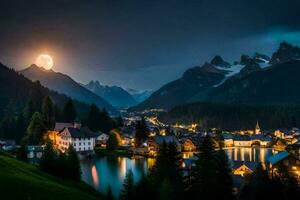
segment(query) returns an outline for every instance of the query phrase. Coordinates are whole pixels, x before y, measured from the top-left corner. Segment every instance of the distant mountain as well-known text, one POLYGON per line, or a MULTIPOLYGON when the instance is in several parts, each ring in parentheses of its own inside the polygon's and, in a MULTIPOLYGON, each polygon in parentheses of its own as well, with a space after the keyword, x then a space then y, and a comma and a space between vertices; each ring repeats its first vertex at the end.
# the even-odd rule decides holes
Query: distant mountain
POLYGON ((103 99, 87 89, 79 84, 67 75, 61 73, 55 72, 52 70, 46 70, 42 68, 35 65, 31 65, 31 66, 19 72, 26 77, 34 81, 39 80, 41 84, 51 89, 69 96, 80 101, 84 102, 88 104, 92 104, 92 103, 96 105, 100 108, 104 108, 112 114, 116 114, 118 112, 110 104, 103 99))
MULTIPOLYGON (((258 56, 260 54, 256 53, 253 58, 247 55, 242 55, 240 60, 240 64, 244 66, 243 67, 240 71, 236 76, 241 78, 242 77, 246 75, 254 72, 257 71, 261 70, 263 68, 261 68, 259 63, 263 63, 264 60, 260 60, 262 59, 258 56)), ((267 62, 269 61, 264 61, 267 62)))
POLYGON ((220 56, 215 56, 211 61, 210 63, 213 65, 226 68, 230 67, 232 65, 228 62, 224 61, 222 57, 220 56))
POLYGON ((151 95, 147 100, 132 108, 132 110, 140 110, 152 108, 160 108, 169 109, 175 106, 195 102, 208 102, 231 103, 249 103, 254 104, 258 103, 273 104, 300 104, 300 95, 295 91, 300 91, 298 80, 300 76, 300 53, 299 48, 283 42, 275 53, 270 58, 264 54, 256 53, 252 56, 242 55, 239 62, 230 65, 219 56, 215 56, 210 63, 206 63, 201 67, 195 67, 187 70, 181 78, 167 84, 151 95))
POLYGON ((276 64, 286 62, 292 60, 300 60, 300 49, 298 46, 294 46, 286 42, 282 42, 280 45, 279 49, 273 54, 271 59, 270 62, 272 64, 276 64))
POLYGON ((149 97, 150 97, 153 92, 153 90, 137 90, 129 88, 126 89, 126 90, 128 93, 132 95, 132 96, 135 100, 135 101, 139 103, 145 100, 149 97))
POLYGON ((255 62, 260 63, 269 63, 271 59, 269 56, 262 54, 261 54, 257 52, 256 52, 253 57, 253 60, 254 58, 255 62))
POLYGON ((230 103, 265 104, 300 104, 300 86, 299 82, 300 72, 300 61, 296 60, 286 62, 277 64, 272 66, 246 75, 241 78, 234 77, 227 81, 223 84, 214 90, 206 97, 205 101, 214 102, 230 103))
POLYGON ((134 99, 132 95, 122 88, 121 87, 113 86, 108 86, 102 85, 98 82, 100 81, 90 81, 88 84, 84 85, 85 87, 96 94, 104 99, 115 107, 120 108, 127 108, 136 105, 138 102, 134 99))
POLYGON ((176 105, 182 104, 182 102, 186 102, 193 96, 200 91, 204 93, 209 90, 215 85, 222 81, 225 77, 225 71, 219 69, 209 63, 205 63, 202 67, 195 67, 190 69, 185 72, 181 78, 167 84, 155 92, 146 100, 133 109, 163 108, 170 108, 176 105))
MULTIPOLYGON (((38 82, 33 82, 17 72, 12 69, 7 68, 7 67, 0 63, 0 94, 1 92, 0 99, 0 118, 5 115, 12 115, 21 111, 25 106, 27 102, 32 101, 36 109, 39 110, 41 107, 42 101, 46 96, 50 96, 54 101, 57 106, 62 109, 68 99, 67 95, 60 94, 54 91, 49 90, 49 89, 44 87, 38 82)), ((74 100, 75 107, 79 115, 82 113, 87 113, 89 108, 88 105, 74 100)))

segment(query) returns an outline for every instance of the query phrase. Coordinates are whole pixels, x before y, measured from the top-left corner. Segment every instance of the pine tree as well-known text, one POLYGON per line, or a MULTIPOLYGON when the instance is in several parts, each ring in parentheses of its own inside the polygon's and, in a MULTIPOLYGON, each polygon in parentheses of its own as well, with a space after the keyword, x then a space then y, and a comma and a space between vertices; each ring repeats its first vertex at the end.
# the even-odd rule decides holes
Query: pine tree
MULTIPOLYGON (((159 147, 156 159, 155 164, 152 169, 150 174, 150 178, 153 182, 154 186, 162 187, 166 188, 164 192, 171 192, 175 194, 172 195, 172 199, 183 199, 183 189, 184 191, 183 179, 181 171, 182 161, 182 157, 179 151, 178 151, 176 143, 169 143, 163 142, 159 147), (164 183, 166 185, 161 185, 164 183)), ((157 190, 156 192, 158 196, 161 196, 163 191, 157 190)))
POLYGON ((67 157, 68 165, 68 169, 70 174, 69 178, 76 180, 80 180, 81 176, 81 171, 80 162, 77 154, 75 150, 71 144, 67 152, 68 158, 67 157))
POLYGON ((162 182, 159 188, 158 193, 158 200, 170 200, 179 199, 181 198, 177 198, 179 197, 175 195, 174 187, 173 189, 171 182, 166 178, 162 181, 162 182))
POLYGON ((123 189, 120 196, 120 200, 133 200, 135 195, 135 191, 134 180, 133 174, 131 170, 130 170, 128 171, 127 171, 125 179, 123 185, 123 189))
POLYGON ((140 180, 139 181, 136 186, 136 191, 135 198, 136 200, 143 199, 154 199, 156 198, 155 193, 153 190, 153 185, 151 184, 150 177, 147 176, 143 173, 140 180))
POLYGON ((215 186, 217 191, 218 191, 217 195, 217 199, 219 199, 230 200, 234 198, 233 182, 232 177, 231 169, 229 161, 227 155, 223 149, 221 149, 217 151, 216 158, 216 167, 217 185, 215 186))
POLYGON ((26 123, 30 123, 30 121, 35 111, 33 101, 31 100, 29 101, 28 101, 23 111, 23 113, 26 123))
POLYGON ((31 145, 37 145, 43 143, 44 138, 43 137, 46 130, 43 118, 41 114, 37 112, 32 116, 32 117, 31 121, 26 131, 25 141, 24 142, 31 145))
POLYGON ((216 165, 215 158, 215 152, 212 140, 210 136, 206 136, 204 139, 200 148, 200 153, 196 156, 198 156, 198 161, 197 159, 196 165, 192 170, 190 180, 189 193, 190 197, 192 197, 196 199, 201 199, 204 195, 205 197, 209 197, 212 199, 216 199, 216 195, 217 195, 215 186, 217 185, 216 165))
POLYGON ((121 141, 121 139, 119 133, 118 134, 117 130, 112 130, 111 132, 110 130, 109 137, 109 138, 107 142, 107 148, 111 150, 115 150, 119 145, 121 141))
POLYGON ((95 132, 100 130, 101 128, 101 123, 99 123, 101 118, 101 112, 95 104, 92 104, 90 107, 90 109, 88 117, 88 125, 89 129, 95 132))
POLYGON ((17 143, 19 143, 22 138, 24 137, 26 130, 26 123, 23 113, 19 113, 16 120, 15 131, 15 135, 14 139, 15 138, 17 143))
POLYGON ((64 121, 69 123, 73 123, 76 118, 76 111, 75 107, 73 103, 73 100, 70 98, 69 98, 64 107, 63 113, 64 117, 64 121))
POLYGON ((108 113, 104 107, 101 112, 101 114, 99 118, 99 123, 100 131, 105 133, 109 133, 114 127, 113 126, 113 121, 110 117, 108 113))
POLYGON ((136 142, 137 146, 139 146, 147 139, 149 134, 149 130, 147 126, 146 122, 144 118, 142 118, 142 120, 136 122, 135 129, 136 142))
POLYGON ((41 85, 40 81, 35 81, 33 84, 32 92, 31 95, 31 99, 35 101, 33 101, 34 110, 40 112, 42 107, 42 103, 44 96, 43 86, 41 85))
POLYGON ((13 119, 7 116, 6 116, 2 118, 0 125, 0 137, 6 139, 11 139, 12 137, 12 133, 14 133, 14 126, 13 119))
POLYGON ((58 121, 64 121, 64 118, 61 110, 60 109, 57 105, 56 103, 54 106, 55 120, 58 121))
POLYGON ((60 152, 55 161, 55 175, 61 178, 65 178, 66 179, 70 178, 69 175, 70 173, 68 167, 69 167, 68 162, 68 158, 66 154, 67 153, 60 152))
POLYGON ((48 173, 55 174, 56 168, 55 162, 56 162, 57 155, 55 151, 54 150, 52 142, 49 140, 47 140, 46 143, 43 154, 40 161, 40 166, 41 170, 42 170, 48 173))
POLYGON ((48 130, 52 130, 54 128, 55 120, 55 114, 54 105, 50 97, 48 95, 43 101, 42 109, 42 113, 45 123, 45 125, 48 130))
POLYGON ((112 195, 112 190, 110 186, 110 184, 107 188, 106 193, 106 199, 109 200, 114 200, 113 193, 112 195))

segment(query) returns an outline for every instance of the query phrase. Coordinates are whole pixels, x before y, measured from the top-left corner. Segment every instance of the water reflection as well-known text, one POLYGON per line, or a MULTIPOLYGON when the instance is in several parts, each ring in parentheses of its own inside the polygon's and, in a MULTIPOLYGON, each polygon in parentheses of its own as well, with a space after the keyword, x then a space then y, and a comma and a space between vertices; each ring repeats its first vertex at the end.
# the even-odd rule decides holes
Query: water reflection
POLYGON ((121 189, 122 189, 122 185, 128 170, 132 170, 134 177, 134 181, 137 182, 141 177, 143 173, 147 173, 148 169, 152 167, 154 163, 154 159, 148 159, 140 157, 133 158, 135 159, 123 158, 119 157, 119 158, 96 157, 91 159, 86 159, 81 161, 82 175, 82 179, 89 184, 99 191, 106 192, 108 186, 110 186, 115 197, 118 197, 121 189))
POLYGON ((91 169, 92 178, 94 187, 97 188, 99 187, 99 182, 98 173, 95 165, 93 165, 91 169))
POLYGON ((229 160, 236 161, 246 161, 261 162, 265 162, 267 158, 277 152, 270 148, 258 148, 244 147, 242 148, 228 148, 224 149, 228 156, 229 160))
MULTIPOLYGON (((82 171, 82 179, 96 189, 102 192, 106 192, 108 185, 110 185, 113 193, 116 198, 119 196, 126 173, 128 170, 132 170, 134 177, 134 181, 137 182, 141 177, 143 173, 147 173, 150 168, 154 165, 155 160, 152 158, 135 157, 134 159, 127 158, 105 157, 97 157, 89 159, 81 161, 82 171)), ((276 152, 274 150, 266 148, 228 148, 224 149, 228 156, 229 160, 236 161, 248 161, 263 162, 270 156, 276 152)), ((183 153, 183 158, 186 159, 191 157, 195 154, 190 152, 188 153, 183 153)))

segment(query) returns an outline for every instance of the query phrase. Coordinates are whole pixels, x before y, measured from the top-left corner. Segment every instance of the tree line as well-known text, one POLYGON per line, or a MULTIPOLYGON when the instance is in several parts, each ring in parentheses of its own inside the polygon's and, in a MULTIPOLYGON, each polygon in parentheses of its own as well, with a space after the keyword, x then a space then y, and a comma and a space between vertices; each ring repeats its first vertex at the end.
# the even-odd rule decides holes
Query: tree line
POLYGON ((206 129, 213 128, 217 128, 223 130, 227 130, 254 129, 255 124, 258 120, 264 130, 270 129, 285 128, 300 127, 300 105, 258 105, 236 104, 207 103, 194 103, 185 105, 178 106, 165 113, 160 115, 159 117, 161 121, 171 124, 182 123, 198 123, 201 127, 206 129))
MULTIPOLYGON (((42 144, 43 142, 45 132, 54 128, 56 121, 69 123, 73 123, 74 121, 78 120, 78 113, 74 104, 74 102, 70 97, 66 102, 62 110, 55 104, 51 97, 47 96, 43 99, 41 104, 41 108, 38 109, 31 100, 27 103, 20 113, 15 115, 7 116, 3 117, 0 123, 0 138, 5 139, 14 139, 17 143, 21 143, 35 145, 42 144)), ((99 131, 107 133, 111 130, 122 126, 123 122, 121 117, 114 119, 109 116, 108 112, 104 109, 101 110, 94 104, 90 106, 87 116, 83 118, 82 123, 86 125, 93 131, 99 131)))
POLYGON ((53 144, 48 140, 46 143, 43 154, 41 160, 39 164, 41 170, 48 173, 61 178, 66 179, 70 179, 74 180, 79 181, 81 177, 81 172, 80 163, 76 152, 72 145, 70 146, 68 150, 65 152, 59 152, 53 148, 53 144))

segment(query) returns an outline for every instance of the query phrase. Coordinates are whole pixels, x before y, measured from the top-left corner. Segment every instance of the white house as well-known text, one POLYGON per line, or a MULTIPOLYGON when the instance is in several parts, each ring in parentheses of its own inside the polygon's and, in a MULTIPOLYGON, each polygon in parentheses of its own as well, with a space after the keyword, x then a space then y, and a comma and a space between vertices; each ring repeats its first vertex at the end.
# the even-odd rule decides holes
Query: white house
POLYGON ((72 145, 76 151, 76 152, 80 152, 93 151, 96 144, 96 138, 99 135, 91 131, 86 127, 81 127, 80 124, 74 124, 74 127, 67 127, 60 131, 57 136, 56 141, 57 148, 64 152, 65 151, 72 145))
POLYGON ((109 135, 104 133, 100 133, 100 134, 96 139, 96 143, 100 145, 105 145, 107 142, 109 138, 109 135))

